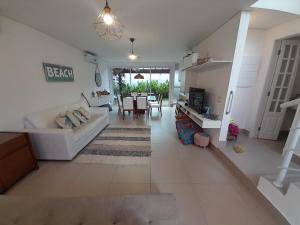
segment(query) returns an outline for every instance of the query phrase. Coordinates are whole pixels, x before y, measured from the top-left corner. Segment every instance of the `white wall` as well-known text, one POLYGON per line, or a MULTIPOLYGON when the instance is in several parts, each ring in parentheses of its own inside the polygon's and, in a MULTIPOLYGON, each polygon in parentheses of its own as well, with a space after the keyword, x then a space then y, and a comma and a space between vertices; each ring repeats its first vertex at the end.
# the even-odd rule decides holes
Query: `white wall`
MULTIPOLYGON (((195 85, 200 88, 204 88, 208 96, 208 103, 211 108, 212 106, 213 113, 219 115, 220 119, 222 119, 228 87, 229 80, 231 72, 232 64, 228 64, 223 66, 218 67, 211 70, 204 70, 188 76, 193 76, 194 80, 196 77, 196 82, 192 81, 186 82, 195 87, 195 85)), ((238 31, 238 27, 240 20, 240 15, 237 15, 225 24, 214 33, 196 47, 199 54, 199 58, 203 58, 207 56, 214 57, 217 59, 226 60, 233 60, 238 31)), ((216 136, 215 138, 218 139, 219 131, 214 135, 211 134, 217 130, 207 130, 212 136, 216 136)))
POLYGON ((262 119, 264 110, 267 100, 267 92, 270 88, 272 76, 273 68, 272 63, 272 52, 277 49, 278 42, 274 42, 277 40, 289 38, 300 34, 300 18, 280 25, 270 29, 266 31, 264 43, 264 49, 261 64, 256 83, 254 92, 253 101, 251 106, 252 112, 249 118, 249 124, 251 125, 250 134, 251 137, 257 137, 258 133, 258 128, 262 119))
POLYGON ((222 121, 222 129, 207 129, 206 132, 210 134, 212 144, 218 145, 219 140, 224 141, 226 138, 229 120, 224 113, 225 105, 228 101, 229 91, 235 90, 237 81, 234 80, 237 78, 240 67, 242 55, 248 27, 249 17, 248 12, 242 12, 235 16, 197 46, 196 50, 199 54, 199 58, 207 57, 208 56, 223 60, 232 60, 233 63, 214 68, 207 70, 203 70, 196 72, 186 72, 186 78, 185 82, 186 90, 190 86, 201 88, 204 88, 208 94, 209 104, 213 109, 213 113, 219 115, 219 117, 222 121))
MULTIPOLYGON (((28 113, 59 105, 77 101, 80 99, 80 93, 83 92, 90 94, 92 90, 96 89, 94 77, 95 66, 84 61, 83 53, 79 50, 29 27, 4 17, 0 17, 0 115, 0 130, 13 130, 23 128, 23 117, 28 113), (46 82, 42 65, 43 61, 44 62, 69 66, 73 67, 75 82, 60 82, 54 83, 46 82)), ((107 74, 103 75, 103 85, 100 89, 107 88, 108 81, 107 74)), ((103 72, 107 73, 107 69, 103 63, 103 72)))
POLYGON ((258 0, 258 1, 251 6, 251 7, 258 8, 276 10, 291 13, 300 15, 300 1, 298 0, 286 0, 282 1, 278 0, 273 1, 269 0, 258 0))
POLYGON ((255 87, 256 81, 263 52, 264 46, 264 40, 266 31, 261 29, 249 29, 247 36, 246 43, 243 55, 243 59, 240 73, 236 92, 233 104, 232 113, 232 118, 234 122, 238 124, 241 129, 245 129, 249 131, 251 127, 249 123, 249 116, 251 113, 251 103, 253 99, 253 94, 255 87))

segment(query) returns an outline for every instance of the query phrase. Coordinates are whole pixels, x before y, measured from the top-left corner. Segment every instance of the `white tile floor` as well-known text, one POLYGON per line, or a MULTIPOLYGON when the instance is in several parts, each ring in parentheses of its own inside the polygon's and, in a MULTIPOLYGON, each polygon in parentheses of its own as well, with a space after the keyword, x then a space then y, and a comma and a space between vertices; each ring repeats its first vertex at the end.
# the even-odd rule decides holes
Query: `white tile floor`
MULTIPOLYGON (((146 121, 152 126, 152 149, 153 153, 149 165, 119 165, 85 164, 72 162, 40 162, 40 169, 33 172, 8 191, 7 195, 46 196, 101 196, 143 193, 172 193, 176 195, 182 225, 279 225, 283 225, 268 211, 261 204, 217 158, 208 149, 204 150, 191 145, 185 147, 178 141, 174 123, 174 108, 165 107, 161 118, 153 111, 153 117, 146 121)), ((123 121, 117 117, 116 112, 111 112, 111 124, 145 124, 143 117, 134 120, 129 116, 123 121)))

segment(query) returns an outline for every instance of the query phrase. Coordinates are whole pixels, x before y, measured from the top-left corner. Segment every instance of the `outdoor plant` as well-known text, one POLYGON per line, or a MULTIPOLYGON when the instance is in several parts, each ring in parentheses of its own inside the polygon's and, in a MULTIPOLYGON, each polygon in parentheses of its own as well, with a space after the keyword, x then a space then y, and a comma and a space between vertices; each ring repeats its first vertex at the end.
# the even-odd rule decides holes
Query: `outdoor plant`
POLYGON ((131 92, 151 92, 157 94, 162 94, 164 98, 168 98, 169 88, 169 83, 170 82, 166 81, 162 83, 158 83, 158 81, 156 80, 154 80, 149 83, 147 80, 147 82, 143 81, 138 82, 138 84, 136 85, 131 85, 127 84, 128 86, 128 93, 131 92), (150 88, 151 86, 151 90, 150 88))
POLYGON ((135 85, 126 84, 125 81, 123 72, 118 74, 115 74, 114 79, 114 83, 113 87, 114 91, 115 94, 120 93, 124 96, 128 96, 132 92, 139 92, 137 93, 146 92, 151 92, 157 95, 158 94, 162 94, 164 98, 168 98, 169 90, 169 81, 167 81, 160 83, 156 80, 152 80, 150 83, 147 81, 140 81, 135 85))

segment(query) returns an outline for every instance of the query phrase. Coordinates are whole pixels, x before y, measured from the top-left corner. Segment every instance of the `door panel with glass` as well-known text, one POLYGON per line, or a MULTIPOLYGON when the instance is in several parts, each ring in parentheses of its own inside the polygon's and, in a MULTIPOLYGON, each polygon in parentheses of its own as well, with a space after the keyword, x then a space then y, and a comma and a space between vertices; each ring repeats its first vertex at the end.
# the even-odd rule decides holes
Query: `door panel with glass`
POLYGON ((294 82, 297 72, 299 60, 300 41, 292 40, 283 40, 282 43, 280 52, 276 66, 275 74, 274 75, 272 84, 268 99, 260 129, 258 137, 260 138, 276 140, 278 136, 281 127, 285 112, 285 110, 280 107, 281 104, 289 100, 294 82))

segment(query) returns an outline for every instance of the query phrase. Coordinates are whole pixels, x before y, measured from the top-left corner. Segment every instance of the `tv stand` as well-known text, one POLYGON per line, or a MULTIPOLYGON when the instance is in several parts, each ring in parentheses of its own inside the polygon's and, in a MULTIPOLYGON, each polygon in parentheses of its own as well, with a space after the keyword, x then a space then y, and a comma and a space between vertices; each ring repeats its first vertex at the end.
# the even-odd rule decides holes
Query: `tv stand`
POLYGON ((184 101, 179 101, 178 100, 177 105, 182 112, 184 113, 191 119, 201 127, 204 128, 221 128, 221 120, 215 120, 209 119, 204 117, 193 109, 187 106, 186 106, 184 101))

